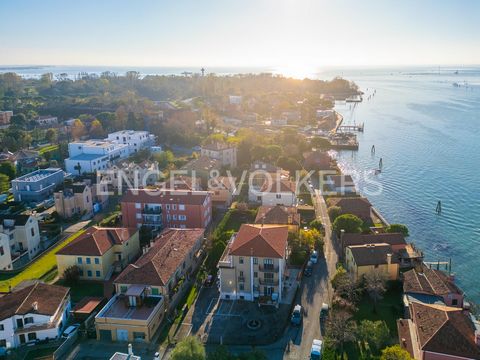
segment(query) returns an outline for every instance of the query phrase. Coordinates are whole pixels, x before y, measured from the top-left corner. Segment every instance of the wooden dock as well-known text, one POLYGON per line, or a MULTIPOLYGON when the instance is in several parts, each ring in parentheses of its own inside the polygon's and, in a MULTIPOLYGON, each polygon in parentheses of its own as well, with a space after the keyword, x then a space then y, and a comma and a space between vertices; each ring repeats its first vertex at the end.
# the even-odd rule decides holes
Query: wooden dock
POLYGON ((337 127, 336 132, 363 132, 364 130, 364 125, 363 123, 360 125, 341 125, 337 127))

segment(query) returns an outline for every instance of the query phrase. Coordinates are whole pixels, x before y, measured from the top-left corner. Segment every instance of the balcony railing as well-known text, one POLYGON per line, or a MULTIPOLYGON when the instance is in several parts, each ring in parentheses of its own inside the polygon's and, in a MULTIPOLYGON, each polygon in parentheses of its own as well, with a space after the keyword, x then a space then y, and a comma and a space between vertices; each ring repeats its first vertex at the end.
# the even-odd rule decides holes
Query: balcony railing
POLYGON ((239 276, 238 278, 238 282, 245 282, 245 277, 243 276, 239 276))
POLYGON ((151 214, 162 214, 162 209, 160 208, 143 208, 142 213, 142 214, 146 215, 151 214))
POLYGON ((268 285, 275 286, 279 284, 279 280, 277 279, 270 279, 260 278, 259 281, 260 284, 263 285, 268 285))
POLYGON ((278 272, 280 267, 272 265, 268 264, 263 264, 265 265, 259 265, 259 271, 262 272, 278 272))

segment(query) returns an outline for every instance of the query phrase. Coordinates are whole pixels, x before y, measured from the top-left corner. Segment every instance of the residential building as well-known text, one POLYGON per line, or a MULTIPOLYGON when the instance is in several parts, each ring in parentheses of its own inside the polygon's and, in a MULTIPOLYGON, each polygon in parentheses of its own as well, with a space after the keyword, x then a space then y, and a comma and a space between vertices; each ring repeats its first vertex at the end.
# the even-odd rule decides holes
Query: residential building
POLYGON ((226 143, 218 142, 214 142, 209 144, 203 145, 201 148, 201 156, 205 156, 211 159, 219 160, 222 166, 228 166, 231 168, 235 168, 237 165, 237 147, 226 143))
POLYGON ((31 172, 38 170, 41 159, 38 151, 27 150, 23 149, 15 153, 16 164, 17 168, 17 174, 23 174, 31 172))
POLYGON ((393 251, 399 262, 399 266, 402 268, 411 268, 422 264, 423 258, 423 253, 417 249, 413 244, 407 243, 402 233, 388 233, 368 234, 346 233, 342 232, 340 239, 341 246, 344 254, 346 247, 351 246, 373 244, 380 244, 385 243, 391 245, 393 251))
POLYGON ((10 240, 8 235, 3 233, 0 233, 0 270, 11 270, 12 268, 12 259, 10 249, 10 240))
POLYGON ((158 166, 158 162, 145 160, 139 163, 131 162, 121 162, 112 166, 105 170, 101 170, 102 179, 113 186, 114 189, 125 188, 135 188, 148 186, 152 186, 158 181, 160 172, 158 166))
POLYGON ((463 308, 464 304, 464 293, 455 283, 453 277, 446 274, 440 270, 432 269, 423 264, 402 274, 403 278, 403 290, 406 302, 421 299, 422 302, 429 303, 442 303, 448 306, 463 308))
POLYGON ((104 170, 110 167, 114 162, 129 156, 129 145, 99 140, 88 140, 86 141, 78 141, 69 143, 68 147, 69 151, 69 158, 65 159, 65 167, 67 172, 80 175, 86 173, 94 173, 98 170, 104 170))
MULTIPOLYGON (((134 355, 133 351, 132 344, 128 344, 128 353, 116 352, 112 355, 109 360, 141 360, 141 357, 136 355, 134 355)), ((159 358, 155 356, 154 360, 159 360, 159 358)))
POLYGON ((377 271, 385 275, 388 280, 398 280, 399 276, 399 260, 395 255, 391 245, 385 243, 381 244, 372 244, 348 246, 345 252, 345 262, 346 268, 353 280, 358 281, 365 275, 372 272, 377 271))
POLYGON ((116 341, 131 341, 138 340, 150 342, 162 321, 166 310, 175 307, 188 286, 190 278, 201 263, 202 259, 200 250, 204 237, 204 229, 165 229, 155 240, 151 247, 144 249, 144 254, 133 264, 128 265, 114 281, 116 294, 105 306, 95 318, 98 339, 106 339, 116 341))
POLYGON ((273 206, 261 206, 259 207, 255 221, 256 224, 283 225, 288 226, 290 232, 297 233, 301 224, 300 219, 300 215, 298 212, 296 207, 290 207, 279 205, 273 206))
POLYGON ((166 189, 131 189, 126 192, 121 201, 122 219, 124 226, 138 228, 144 225, 156 231, 166 228, 204 228, 208 226, 212 217, 212 206, 211 193, 206 191, 164 190, 166 189))
POLYGON ((182 175, 178 175, 176 176, 170 177, 170 179, 161 185, 161 188, 173 190, 180 190, 199 191, 203 190, 201 184, 201 180, 196 178, 182 175))
POLYGON ((237 233, 232 236, 218 264, 220 281, 220 295, 221 299, 242 300, 266 302, 271 301, 277 304, 282 298, 282 293, 284 285, 287 260, 288 234, 288 227, 276 225, 257 225, 243 224, 237 233))
MULTIPOLYGON (((7 255, 10 254, 11 263, 6 266, 8 270, 14 269, 34 258, 41 250, 39 225, 36 217, 32 215, 25 215, 5 215, 0 217, 0 233, 5 234, 8 238, 8 251, 6 246, 3 250, 4 254, 2 255, 3 263, 7 265, 7 255)), ((0 254, 2 252, 0 248, 0 254)))
POLYGON ((329 208, 335 206, 341 208, 341 214, 352 214, 356 216, 366 223, 368 224, 372 223, 372 205, 367 198, 361 197, 331 197, 327 199, 327 204, 329 208))
POLYGON ((54 193, 55 207, 58 214, 64 218, 70 218, 76 215, 79 216, 89 217, 93 216, 93 200, 91 187, 85 183, 76 182, 69 186, 64 186, 63 190, 54 193))
POLYGON ((70 309, 70 300, 69 289, 64 287, 37 282, 33 284, 25 287, 17 287, 11 292, 0 297, 0 348, 15 348, 24 344, 34 343, 38 340, 53 339, 58 338, 66 325, 70 309))
POLYGON ((202 185, 207 185, 208 181, 214 174, 218 174, 222 167, 222 162, 216 159, 212 159, 206 156, 200 156, 199 158, 192 160, 182 167, 181 169, 187 172, 188 176, 198 179, 198 182, 202 185))
POLYGON ((146 131, 125 130, 121 130, 113 133, 108 134, 108 138, 104 140, 114 143, 128 145, 129 156, 130 155, 138 151, 149 147, 155 145, 155 136, 146 131))
POLYGON ((316 117, 320 119, 327 117, 329 117, 334 118, 335 114, 335 111, 331 109, 320 109, 316 110, 316 117))
POLYGON ((135 228, 103 228, 95 226, 89 228, 81 235, 56 253, 56 257, 59 276, 62 276, 65 270, 72 266, 77 266, 80 271, 80 279, 85 280, 108 280, 113 273, 119 272, 138 257, 140 253, 139 231, 135 228))
POLYGON ((59 168, 49 168, 45 169, 40 169, 12 180, 12 191, 15 201, 18 201, 38 203, 51 197, 53 194, 57 186, 63 183, 65 174, 63 170, 59 168))
POLYGON ((208 183, 208 189, 212 194, 212 202, 214 206, 221 207, 227 207, 227 208, 231 205, 232 201, 237 189, 236 188, 236 183, 235 185, 236 177, 220 176, 209 179, 211 180, 208 183))
POLYGON ((40 116, 33 120, 41 127, 50 127, 58 124, 58 120, 57 117, 51 116, 40 116))
POLYGON ((356 188, 352 178, 350 175, 327 175, 324 183, 324 187, 325 191, 326 191, 341 195, 349 195, 356 194, 356 188))
POLYGON ((13 111, 0 111, 0 127, 6 126, 10 125, 10 120, 13 115, 13 111))
POLYGON ((271 182, 289 179, 289 172, 281 168, 262 161, 257 160, 251 164, 250 169, 249 180, 249 202, 261 202, 260 191, 265 183, 267 181, 271 182))
POLYGON ((400 346, 404 349, 409 352, 411 357, 415 359, 428 360, 455 360, 480 359, 480 325, 473 315, 466 311, 460 308, 434 304, 425 304, 417 302, 412 302, 409 306, 409 317, 405 319, 401 319, 397 321, 397 326, 400 346))
POLYGON ((296 183, 292 181, 284 179, 266 179, 264 183, 258 192, 256 192, 256 201, 261 203, 264 206, 273 206, 277 205, 290 206, 294 206, 297 204, 296 189, 296 183))

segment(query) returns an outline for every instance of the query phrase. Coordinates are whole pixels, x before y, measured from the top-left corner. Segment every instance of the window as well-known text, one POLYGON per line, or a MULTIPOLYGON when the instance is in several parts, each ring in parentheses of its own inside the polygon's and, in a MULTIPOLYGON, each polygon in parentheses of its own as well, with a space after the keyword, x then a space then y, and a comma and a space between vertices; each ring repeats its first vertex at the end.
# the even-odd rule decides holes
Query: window
POLYGON ((3 246, 0 246, 0 256, 3 256, 5 254, 3 246))
POLYGON ((87 276, 90 277, 92 277, 92 271, 90 270, 87 271, 87 276))
POLYGON ((281 194, 276 194, 276 198, 278 199, 281 199, 281 194))
POLYGON ((242 271, 240 271, 239 274, 240 277, 243 277, 244 276, 244 272, 242 271))
POLYGON ((158 288, 152 288, 152 295, 159 295, 159 291, 158 288))
POLYGON ((0 348, 6 348, 6 340, 4 339, 0 339, 0 348))
POLYGON ((82 262, 82 258, 80 257, 77 258, 77 263, 80 264, 84 263, 82 262))
POLYGON ((178 219, 181 221, 186 221, 187 217, 184 215, 178 215, 178 219))
POLYGON ((145 333, 143 332, 133 332, 133 335, 134 339, 145 339, 145 333))
POLYGON ((254 272, 254 278, 258 278, 258 273, 256 272, 254 272))
POLYGON ((100 277, 101 276, 101 272, 97 270, 96 273, 96 277, 100 277))
POLYGON ((136 219, 139 220, 142 218, 141 213, 137 213, 136 215, 136 219))
POLYGON ((264 265, 273 265, 273 259, 264 259, 264 265))
POLYGON ((31 228, 31 235, 32 237, 35 236, 35 232, 34 228, 31 228))
POLYGON ((242 264, 244 263, 244 258, 242 257, 239 258, 239 263, 242 264))
POLYGON ((135 208, 137 209, 141 209, 141 204, 139 203, 135 203, 135 208))
POLYGON ((91 258, 87 257, 86 260, 86 264, 91 264, 91 258))
POLYGON ((0 331, 4 331, 4 325, 2 324, 0 324, 0 331))
POLYGON ((128 288, 126 285, 121 285, 120 288, 120 292, 122 293, 126 293, 128 288))
POLYGON ((265 273, 264 276, 265 279, 273 280, 274 274, 272 273, 265 273))
POLYGON ((83 277, 84 276, 84 272, 81 268, 79 271, 79 276, 83 277))
POLYGON ((183 204, 179 204, 179 210, 184 211, 185 209, 185 205, 183 204))
POLYGON ((239 290, 242 291, 244 290, 244 285, 245 284, 241 283, 239 285, 239 290))
POLYGON ((253 260, 253 264, 258 264, 258 258, 254 257, 253 260))
MULTIPOLYGON (((100 259, 99 258, 95 258, 94 260, 95 264, 99 264, 100 263, 100 259)), ((128 243, 127 244, 128 246, 128 243)))
POLYGON ((176 204, 173 204, 172 207, 173 210, 176 210, 177 208, 176 204))
POLYGON ((24 324, 32 324, 34 321, 33 317, 25 317, 24 320, 24 324))
POLYGON ((32 333, 28 333, 28 337, 27 335, 29 341, 33 341, 37 339, 36 333, 34 332, 32 333))
POLYGON ((458 304, 458 299, 453 299, 452 302, 452 306, 457 306, 458 304))
POLYGON ((169 210, 170 210, 170 204, 166 204, 166 209, 169 210))

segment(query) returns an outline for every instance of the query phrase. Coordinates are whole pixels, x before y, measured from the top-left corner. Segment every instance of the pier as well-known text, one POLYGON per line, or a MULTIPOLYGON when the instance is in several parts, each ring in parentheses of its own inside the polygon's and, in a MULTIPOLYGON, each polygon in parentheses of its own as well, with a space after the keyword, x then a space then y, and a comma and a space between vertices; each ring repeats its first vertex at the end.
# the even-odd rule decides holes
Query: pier
POLYGON ((364 125, 363 123, 360 125, 340 125, 336 128, 336 132, 363 132, 364 130, 364 125))

